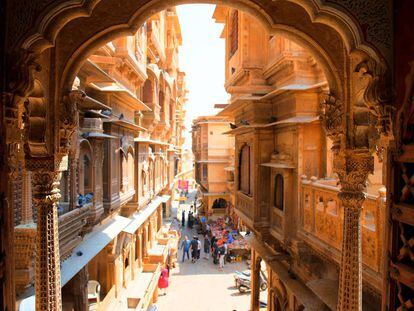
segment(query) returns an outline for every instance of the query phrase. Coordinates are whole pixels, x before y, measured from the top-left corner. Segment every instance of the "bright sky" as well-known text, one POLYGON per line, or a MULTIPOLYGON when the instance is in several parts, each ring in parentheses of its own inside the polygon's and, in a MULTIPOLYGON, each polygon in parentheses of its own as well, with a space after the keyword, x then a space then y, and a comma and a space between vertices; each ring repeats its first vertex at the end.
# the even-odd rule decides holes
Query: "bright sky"
MULTIPOLYGON (((214 105, 220 103, 226 103, 228 96, 224 88, 225 62, 224 64, 225 51, 224 40, 219 38, 223 28, 223 24, 216 24, 212 17, 215 6, 204 4, 195 4, 193 5, 182 5, 177 7, 177 12, 181 25, 183 41, 179 55, 180 69, 186 73, 186 84, 189 91, 188 95, 186 123, 187 130, 191 130, 191 124, 193 119, 199 116, 216 114, 218 110, 214 109, 214 105)), ((191 148, 191 135, 186 132, 186 140, 185 147, 191 148)))

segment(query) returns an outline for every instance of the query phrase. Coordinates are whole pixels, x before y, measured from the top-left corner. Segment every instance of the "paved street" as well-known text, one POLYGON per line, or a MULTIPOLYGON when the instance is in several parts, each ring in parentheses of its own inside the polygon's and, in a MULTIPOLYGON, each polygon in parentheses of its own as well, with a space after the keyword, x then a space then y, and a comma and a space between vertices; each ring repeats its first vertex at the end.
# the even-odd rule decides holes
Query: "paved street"
MULTIPOLYGON (((179 255, 179 266, 173 270, 170 279, 170 285, 165 296, 160 296, 157 305, 159 311, 232 311, 245 311, 249 310, 250 294, 240 294, 238 290, 234 286, 233 273, 237 270, 246 270, 247 266, 245 262, 237 263, 229 263, 225 265, 224 271, 219 271, 218 266, 213 264, 212 258, 209 260, 202 258, 194 264, 190 261, 181 262, 182 254, 180 250, 179 255)), ((188 211, 189 207, 194 201, 194 193, 190 194, 189 204, 183 204, 177 209, 177 202, 173 203, 172 216, 176 215, 178 210, 179 219, 181 219, 181 207, 188 211)), ((186 228, 182 232, 182 236, 186 235, 190 238, 196 234, 195 230, 190 230, 186 228)), ((203 243, 201 234, 199 237, 203 243)))

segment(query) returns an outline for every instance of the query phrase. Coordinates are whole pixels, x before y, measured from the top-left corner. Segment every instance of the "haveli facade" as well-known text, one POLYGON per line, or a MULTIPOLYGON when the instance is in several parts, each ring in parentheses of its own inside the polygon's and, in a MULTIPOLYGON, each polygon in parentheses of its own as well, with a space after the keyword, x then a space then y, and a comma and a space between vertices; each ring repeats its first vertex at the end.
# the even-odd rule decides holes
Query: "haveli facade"
MULTIPOLYGON (((77 108, 68 112, 68 117, 76 119, 71 142, 65 142, 69 153, 61 166, 60 197, 57 203, 58 241, 59 248, 56 252, 56 273, 60 273, 63 310, 111 310, 133 308, 145 310, 157 296, 158 280, 161 266, 172 263, 179 239, 178 232, 163 227, 163 218, 168 216, 176 178, 181 172, 181 164, 186 97, 185 74, 178 69, 178 49, 182 40, 178 17, 174 8, 159 12, 153 16, 132 36, 125 36, 109 42, 95 51, 83 64, 78 73, 68 100, 76 100, 77 108)), ((35 271, 42 271, 38 264, 34 267, 36 228, 44 216, 35 209, 32 203, 36 193, 30 183, 30 174, 21 172, 16 182, 15 219, 16 291, 22 310, 27 310, 28 296, 35 280, 35 271)), ((40 93, 29 97, 29 104, 32 108, 38 104, 40 93)), ((37 310, 44 309, 37 303, 37 310)))
MULTIPOLYGON (((221 37, 225 39, 226 89, 231 95, 229 103, 217 116, 234 122, 232 129, 224 133, 235 138, 235 183, 234 192, 236 213, 254 235, 248 238, 252 248, 252 273, 254 277, 251 310, 259 310, 259 289, 258 276, 262 259, 266 264, 269 279, 268 310, 337 310, 338 285, 340 278, 340 270, 346 266, 341 260, 344 220, 344 210, 349 202, 341 200, 338 175, 334 173, 334 162, 335 142, 323 126, 320 109, 329 109, 335 100, 329 95, 327 80, 317 61, 304 48, 282 36, 272 35, 253 17, 238 10, 217 5, 213 18, 224 25, 221 37)), ((383 253, 385 219, 386 193, 383 183, 382 162, 374 154, 375 170, 367 177, 366 198, 361 207, 362 279, 362 310, 381 310, 384 275, 383 253)), ((363 93, 357 98, 362 117, 365 107, 363 93)), ((208 152, 202 145, 201 152, 208 152)))
MULTIPOLYGON (((413 4, 410 0, 395 1, 335 0, 246 1, 230 0, 223 3, 255 16, 272 36, 281 35, 305 48, 315 59, 325 75, 330 96, 323 111, 323 127, 333 144, 333 169, 338 176, 341 187, 338 195, 344 211, 344 219, 337 310, 362 310, 362 243, 361 208, 365 197, 364 186, 370 173, 374 170, 374 151, 382 152, 386 175, 387 200, 384 212, 385 225, 382 231, 386 236, 382 249, 387 253, 382 258, 383 273, 382 310, 397 310, 411 307, 413 298, 412 221, 413 199, 412 195, 413 129, 413 34, 411 25, 413 4), (361 106, 361 93, 365 101, 361 106)), ((36 290, 38 310, 61 310, 61 290, 59 267, 59 244, 57 202, 59 198, 57 190, 64 161, 70 150, 68 145, 76 127, 76 120, 71 112, 84 97, 73 96, 72 88, 81 66, 101 46, 126 34, 133 35, 148 18, 170 6, 171 2, 150 0, 146 2, 109 0, 104 1, 34 0, 26 3, 7 0, 2 2, 1 37, 1 69, 0 81, 2 96, 0 119, 1 128, 0 143, 0 208, 2 225, 0 229, 0 309, 14 310, 16 304, 14 283, 16 279, 15 220, 16 201, 25 198, 14 195, 19 187, 15 182, 20 173, 29 175, 32 185, 32 201, 37 217, 35 253, 37 253, 36 290)), ((254 227, 267 235, 266 222, 261 221, 258 209, 254 209, 254 227)), ((262 84, 260 73, 256 82, 255 67, 250 67, 248 77, 253 84, 262 84)), ((290 274, 282 276, 287 283, 296 284, 290 274)), ((266 259, 272 265, 281 254, 266 259)), ((177 1, 174 5, 198 2, 194 1, 177 1)), ((231 91, 238 91, 235 84, 231 91)))
POLYGON ((204 215, 208 218, 212 216, 223 216, 234 208, 234 198, 233 194, 234 178, 234 138, 222 134, 230 130, 229 119, 225 117, 209 116, 201 116, 193 121, 192 130, 192 148, 194 156, 194 169, 195 179, 199 187, 199 198, 202 202, 198 212, 200 215, 204 215))

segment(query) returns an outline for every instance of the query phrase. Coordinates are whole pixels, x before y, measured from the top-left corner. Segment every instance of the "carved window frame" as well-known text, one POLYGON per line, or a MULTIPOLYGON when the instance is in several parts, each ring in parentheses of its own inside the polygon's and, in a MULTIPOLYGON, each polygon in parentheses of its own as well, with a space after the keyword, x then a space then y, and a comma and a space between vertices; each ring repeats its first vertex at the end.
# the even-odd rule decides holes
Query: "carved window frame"
POLYGON ((243 193, 249 196, 253 195, 252 194, 251 180, 251 149, 250 145, 246 144, 244 144, 240 149, 239 154, 238 177, 238 190, 243 193))
POLYGON ((239 26, 239 15, 238 10, 233 10, 231 13, 230 17, 229 28, 229 59, 237 52, 238 48, 238 40, 239 30, 238 32, 239 26))
POLYGON ((283 212, 284 211, 285 199, 284 191, 285 187, 284 176, 280 173, 276 173, 274 177, 273 196, 273 204, 274 208, 278 209, 283 212))

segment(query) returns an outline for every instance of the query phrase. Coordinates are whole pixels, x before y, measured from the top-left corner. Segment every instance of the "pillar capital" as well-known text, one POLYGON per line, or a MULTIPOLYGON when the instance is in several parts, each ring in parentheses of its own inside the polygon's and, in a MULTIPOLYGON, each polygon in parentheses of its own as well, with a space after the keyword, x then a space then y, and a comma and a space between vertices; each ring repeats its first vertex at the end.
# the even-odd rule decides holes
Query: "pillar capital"
POLYGON ((368 175, 374 173, 374 159, 369 151, 345 150, 334 155, 334 170, 338 175, 341 186, 341 192, 352 193, 360 193, 366 189, 366 183, 368 175))

